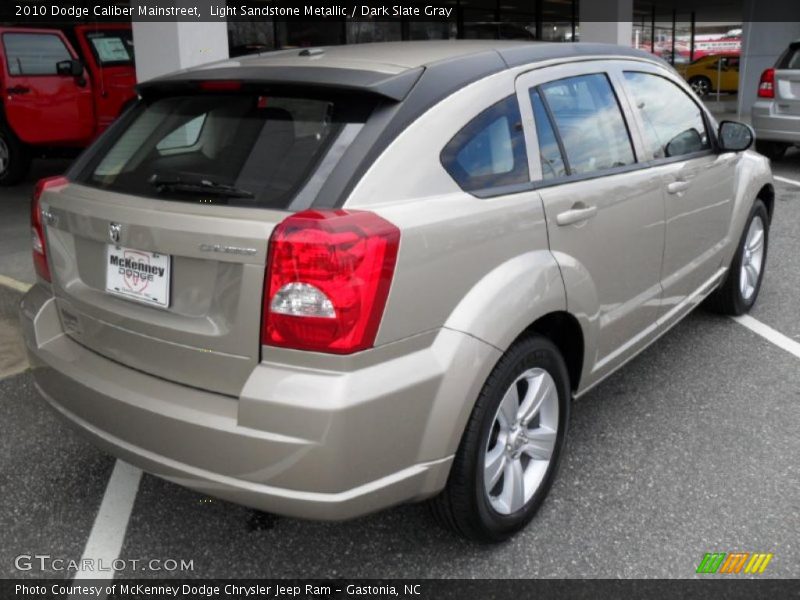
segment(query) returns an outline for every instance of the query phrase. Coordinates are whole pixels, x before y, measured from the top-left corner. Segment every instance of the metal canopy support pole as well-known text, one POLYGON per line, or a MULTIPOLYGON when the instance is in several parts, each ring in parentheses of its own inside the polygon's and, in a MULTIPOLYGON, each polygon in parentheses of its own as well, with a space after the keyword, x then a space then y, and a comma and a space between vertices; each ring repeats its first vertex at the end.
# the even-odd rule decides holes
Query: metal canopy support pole
POLYGON ((675 47, 677 32, 677 10, 673 9, 672 14, 672 23, 671 56, 671 64, 674 65, 675 63, 675 47))

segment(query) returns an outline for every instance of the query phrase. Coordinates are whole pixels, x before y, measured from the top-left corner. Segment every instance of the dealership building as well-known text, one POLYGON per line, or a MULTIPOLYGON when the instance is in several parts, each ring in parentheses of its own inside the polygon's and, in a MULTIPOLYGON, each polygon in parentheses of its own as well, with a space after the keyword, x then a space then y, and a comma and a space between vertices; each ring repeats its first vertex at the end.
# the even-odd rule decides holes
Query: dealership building
POLYGON ((215 7, 219 20, 208 22, 133 22, 137 69, 140 81, 166 72, 228 57, 231 50, 234 54, 281 48, 403 40, 473 38, 524 39, 561 42, 579 41, 623 44, 641 48, 659 55, 678 66, 708 54, 741 53, 739 91, 736 110, 746 114, 755 98, 761 71, 771 66, 790 41, 800 38, 800 3, 792 2, 781 6, 781 21, 767 21, 763 3, 755 0, 609 0, 600 2, 584 0, 450 0, 438 6, 451 6, 450 16, 430 21, 403 17, 350 20, 335 17, 322 20, 260 18, 247 21, 227 17, 238 3, 231 0, 227 5, 218 1, 198 0, 215 7))

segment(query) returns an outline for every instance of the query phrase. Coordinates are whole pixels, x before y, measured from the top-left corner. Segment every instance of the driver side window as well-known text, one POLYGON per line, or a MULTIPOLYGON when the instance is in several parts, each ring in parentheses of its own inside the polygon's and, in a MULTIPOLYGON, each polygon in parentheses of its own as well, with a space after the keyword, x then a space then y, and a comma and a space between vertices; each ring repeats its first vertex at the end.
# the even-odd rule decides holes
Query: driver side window
POLYGON ((660 76, 642 72, 624 72, 628 93, 633 97, 636 108, 639 112, 644 126, 647 159, 662 159, 694 154, 711 148, 711 143, 701 110, 689 96, 675 84, 660 76))
POLYGON ((54 34, 39 33, 35 34, 25 33, 5 33, 2 37, 5 50, 8 71, 10 76, 26 76, 57 75, 57 62, 72 59, 72 55, 59 37, 54 34))

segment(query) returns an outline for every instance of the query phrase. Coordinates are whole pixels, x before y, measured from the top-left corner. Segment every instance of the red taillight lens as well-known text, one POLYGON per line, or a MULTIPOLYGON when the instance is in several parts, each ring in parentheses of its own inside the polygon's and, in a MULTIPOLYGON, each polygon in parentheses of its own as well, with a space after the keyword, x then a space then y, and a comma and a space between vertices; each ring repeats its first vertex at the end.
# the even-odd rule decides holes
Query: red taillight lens
POLYGON ((774 75, 776 71, 772 68, 768 68, 762 73, 758 89, 758 97, 765 98, 774 98, 775 94, 774 83, 775 79, 774 75))
POLYGON ((308 210, 289 217, 274 230, 270 242, 264 302, 263 344, 305 350, 342 354, 353 353, 373 346, 390 288, 399 247, 400 231, 392 224, 371 212, 338 210, 308 210))
POLYGON ((31 233, 32 239, 33 259, 35 270, 38 276, 47 281, 51 281, 51 276, 47 258, 44 231, 40 206, 39 202, 41 196, 44 191, 62 187, 69 183, 67 178, 59 176, 38 180, 33 192, 31 204, 31 233))

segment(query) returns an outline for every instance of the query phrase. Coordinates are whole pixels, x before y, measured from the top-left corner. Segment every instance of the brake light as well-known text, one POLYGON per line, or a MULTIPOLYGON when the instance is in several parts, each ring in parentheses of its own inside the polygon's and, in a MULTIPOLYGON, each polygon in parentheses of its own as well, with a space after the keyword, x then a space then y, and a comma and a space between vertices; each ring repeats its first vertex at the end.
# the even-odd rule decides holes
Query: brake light
POLYGON ((758 97, 765 98, 775 98, 774 77, 775 72, 774 68, 769 68, 764 70, 761 76, 758 91, 758 97))
POLYGON ((33 259, 35 270, 38 276, 49 282, 51 281, 51 276, 47 258, 45 239, 41 210, 39 201, 42 194, 45 190, 50 190, 63 187, 69 183, 68 179, 62 176, 56 176, 42 179, 37 182, 33 192, 31 204, 31 228, 33 259))
POLYGON ((353 353, 373 346, 388 295, 395 267, 401 232, 393 225, 372 212, 337 210, 308 210, 288 217, 273 232, 270 242, 264 299, 263 344, 298 349, 340 354, 353 353))
POLYGON ((203 81, 199 82, 199 88, 204 91, 216 92, 233 91, 238 91, 242 89, 242 84, 240 81, 230 80, 211 80, 207 81, 203 81))

